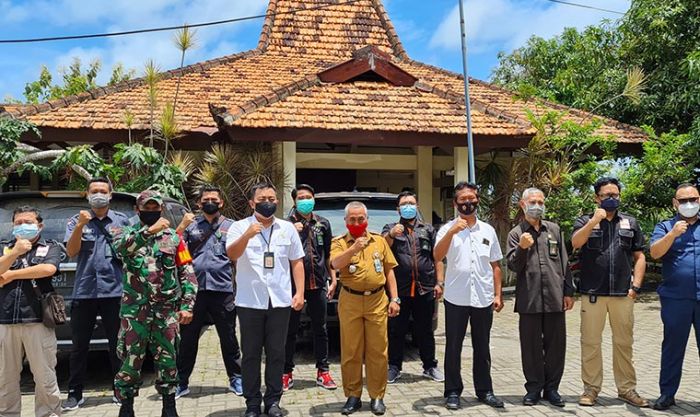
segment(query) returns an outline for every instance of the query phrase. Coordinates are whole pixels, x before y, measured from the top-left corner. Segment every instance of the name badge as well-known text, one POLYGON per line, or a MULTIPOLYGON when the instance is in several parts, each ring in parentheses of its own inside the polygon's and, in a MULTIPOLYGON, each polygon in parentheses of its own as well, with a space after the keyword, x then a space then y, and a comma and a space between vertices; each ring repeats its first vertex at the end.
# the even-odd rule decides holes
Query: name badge
POLYGON ((631 229, 631 227, 629 219, 621 219, 620 224, 620 228, 623 229, 627 229, 627 230, 631 229))
POLYGON ((374 265, 375 271, 376 273, 380 273, 383 272, 383 266, 380 258, 380 254, 377 252, 375 252, 373 256, 374 260, 374 265))
POLYGON ((36 251, 35 256, 42 257, 43 257, 47 256, 49 248, 48 246, 39 246, 36 251))
POLYGON ((554 240, 548 240, 549 251, 549 255, 552 257, 556 257, 558 254, 558 242, 554 240))
POLYGON ((265 252, 264 255, 264 268, 267 269, 273 269, 274 267, 274 253, 272 252, 265 252))
POLYGON ((319 246, 323 246, 324 244, 323 236, 322 234, 318 234, 316 235, 317 245, 319 246))

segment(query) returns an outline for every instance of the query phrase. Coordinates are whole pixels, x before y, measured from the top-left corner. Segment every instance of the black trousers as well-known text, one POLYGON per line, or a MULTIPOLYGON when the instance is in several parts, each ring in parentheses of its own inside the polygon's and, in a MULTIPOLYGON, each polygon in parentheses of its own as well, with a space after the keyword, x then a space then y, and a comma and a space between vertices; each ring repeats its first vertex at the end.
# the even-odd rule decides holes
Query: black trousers
POLYGON ((282 378, 285 355, 285 345, 291 307, 275 308, 270 307, 265 310, 237 307, 241 332, 242 362, 243 394, 246 400, 247 409, 260 411, 263 398, 260 391, 261 383, 261 361, 263 347, 265 352, 265 381, 266 389, 264 397, 264 402, 266 407, 279 402, 282 395, 282 378))
POLYGON ((409 329, 410 319, 413 316, 413 340, 418 345, 420 356, 424 370, 438 366, 435 356, 435 341, 432 326, 432 319, 435 312, 435 299, 433 291, 426 294, 413 297, 402 297, 400 313, 397 317, 389 318, 388 323, 389 342, 388 349, 389 365, 396 367, 401 371, 404 354, 405 337, 409 329))
POLYGON ((202 329, 207 323, 207 319, 211 318, 215 326, 220 342, 220 347, 225 367, 229 378, 235 375, 241 375, 241 353, 236 334, 236 312, 233 293, 203 290, 198 292, 193 311, 193 319, 190 324, 181 326, 181 338, 177 360, 178 371, 181 385, 187 385, 194 368, 198 351, 199 341, 202 329))
MULTIPOLYGON (((329 371, 328 354, 328 334, 326 321, 327 315, 327 290, 323 288, 305 291, 306 305, 306 311, 310 318, 314 337, 314 342, 313 347, 316 360, 316 368, 321 371, 329 371)), ((300 322, 301 311, 291 310, 285 349, 285 356, 284 373, 289 373, 293 371, 295 366, 294 357, 296 346, 296 340, 300 322)))
POLYGON ((565 312, 558 313, 548 313, 520 314, 519 325, 522 365, 523 370, 526 381, 525 388, 528 393, 538 393, 558 390, 561 379, 563 375, 565 363, 566 339, 565 312))
POLYGON ((91 340, 98 314, 101 318, 101 323, 108 341, 109 355, 112 371, 115 376, 121 367, 121 361, 117 358, 116 348, 120 322, 119 313, 121 302, 120 297, 85 299, 77 299, 72 301, 70 322, 72 337, 72 349, 70 355, 69 389, 81 394, 84 386, 88 360, 87 359, 91 340))
POLYGON ((467 325, 471 324, 471 338, 473 350, 473 379, 475 394, 480 397, 493 390, 491 375, 490 336, 493 318, 493 310, 492 306, 481 308, 458 306, 445 301, 445 313, 446 347, 444 364, 445 372, 445 398, 451 394, 461 395, 464 387, 461 376, 461 356, 463 344, 467 329, 467 325))

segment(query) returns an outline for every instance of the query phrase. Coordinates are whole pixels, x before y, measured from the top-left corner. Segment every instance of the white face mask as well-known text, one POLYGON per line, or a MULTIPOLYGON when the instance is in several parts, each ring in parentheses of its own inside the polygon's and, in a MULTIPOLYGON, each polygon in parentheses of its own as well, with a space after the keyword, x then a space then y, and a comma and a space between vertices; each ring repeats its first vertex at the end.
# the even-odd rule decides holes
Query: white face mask
POLYGON ((541 206, 537 204, 534 204, 530 205, 528 203, 524 209, 524 212, 528 217, 539 220, 540 219, 544 216, 545 210, 545 206, 543 205, 541 206))
POLYGON ((696 202, 688 202, 678 206, 678 211, 681 216, 685 218, 691 218, 697 216, 698 212, 700 209, 700 203, 696 202))
POLYGON ((95 193, 93 194, 89 194, 88 197, 89 204, 94 208, 100 209, 108 206, 110 201, 110 195, 101 193, 95 193))

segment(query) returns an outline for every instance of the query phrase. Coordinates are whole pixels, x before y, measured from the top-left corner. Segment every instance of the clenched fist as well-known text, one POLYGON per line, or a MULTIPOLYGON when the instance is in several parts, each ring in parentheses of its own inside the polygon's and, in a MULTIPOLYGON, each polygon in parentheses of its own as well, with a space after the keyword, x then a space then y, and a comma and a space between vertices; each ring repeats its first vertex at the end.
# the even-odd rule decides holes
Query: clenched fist
POLYGON ((150 235, 156 234, 162 231, 170 226, 170 222, 165 218, 161 217, 153 225, 149 227, 148 232, 150 235))
POLYGON ((193 223, 195 219, 195 214, 193 213, 185 213, 181 221, 180 225, 182 229, 185 229, 193 223))
POLYGON ((468 224, 466 220, 460 217, 461 218, 458 218, 450 229, 449 232, 454 235, 455 234, 459 233, 467 228, 468 228, 468 224))
POLYGON ((369 242, 368 238, 364 237, 361 237, 356 239, 352 247, 354 252, 357 253, 361 251, 368 246, 369 242))
POLYGON ((29 240, 20 238, 17 237, 16 240, 15 244, 12 250, 13 254, 17 256, 18 257, 23 255, 30 251, 32 247, 32 243, 29 240))
POLYGON ((302 232, 304 227, 303 223, 299 222, 294 223, 294 225, 298 232, 302 232))
POLYGON ((395 237, 404 233, 404 226, 400 224, 396 224, 390 231, 389 234, 391 238, 395 238, 395 237))
POLYGON ((89 211, 85 210, 80 210, 78 218, 78 223, 77 221, 78 226, 83 226, 87 225, 92 218, 92 216, 89 211))
POLYGON ((519 245, 521 248, 526 250, 530 248, 534 243, 534 239, 532 235, 531 234, 526 232, 527 233, 524 233, 520 236, 519 245))
POLYGON ((261 232, 263 227, 261 223, 256 221, 251 224, 248 228, 245 233, 245 234, 249 240, 261 232))
POLYGON ((594 212, 592 219, 594 223, 594 224, 598 224, 604 219, 607 217, 607 212, 606 210, 601 208, 597 208, 594 212))
POLYGON ((681 221, 676 222, 671 232, 675 237, 679 237, 687 231, 688 227, 688 223, 683 220, 679 220, 681 221))

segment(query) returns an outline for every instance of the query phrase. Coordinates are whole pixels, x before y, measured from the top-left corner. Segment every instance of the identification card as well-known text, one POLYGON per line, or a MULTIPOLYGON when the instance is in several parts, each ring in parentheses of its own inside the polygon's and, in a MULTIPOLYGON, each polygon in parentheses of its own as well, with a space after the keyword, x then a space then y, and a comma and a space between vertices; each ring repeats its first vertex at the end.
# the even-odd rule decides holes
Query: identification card
POLYGON ((627 230, 631 229, 631 227, 629 219, 621 219, 620 224, 620 228, 623 229, 627 229, 627 230))
POLYGON ((264 255, 264 268, 267 269, 273 269, 274 267, 274 253, 272 252, 265 252, 264 255))
POLYGON ((375 272, 380 273, 383 271, 383 266, 381 260, 377 258, 374 259, 374 264, 375 272))
POLYGON ((549 255, 552 257, 556 257, 558 254, 558 242, 553 240, 548 240, 549 251, 549 255))
POLYGON ((316 236, 317 244, 318 246, 322 246, 324 245, 324 241, 323 236, 322 234, 317 234, 316 236))

